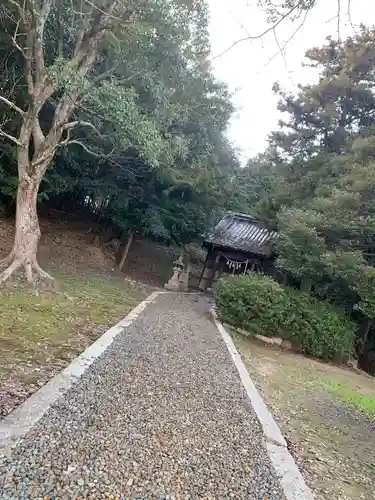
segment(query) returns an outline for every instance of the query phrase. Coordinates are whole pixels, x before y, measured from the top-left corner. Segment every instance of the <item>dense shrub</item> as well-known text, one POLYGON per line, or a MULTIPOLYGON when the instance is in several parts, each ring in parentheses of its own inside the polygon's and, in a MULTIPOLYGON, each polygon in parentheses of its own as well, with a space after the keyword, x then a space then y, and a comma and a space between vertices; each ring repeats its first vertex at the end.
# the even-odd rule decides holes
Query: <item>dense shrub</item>
POLYGON ((220 316, 229 323, 255 333, 260 333, 267 336, 279 336, 284 339, 290 340, 295 348, 301 352, 325 359, 342 360, 349 357, 353 352, 355 333, 355 325, 339 310, 327 303, 320 301, 309 295, 290 288, 283 287, 271 278, 258 274, 254 274, 250 276, 235 276, 220 280, 215 292, 216 301, 220 316))

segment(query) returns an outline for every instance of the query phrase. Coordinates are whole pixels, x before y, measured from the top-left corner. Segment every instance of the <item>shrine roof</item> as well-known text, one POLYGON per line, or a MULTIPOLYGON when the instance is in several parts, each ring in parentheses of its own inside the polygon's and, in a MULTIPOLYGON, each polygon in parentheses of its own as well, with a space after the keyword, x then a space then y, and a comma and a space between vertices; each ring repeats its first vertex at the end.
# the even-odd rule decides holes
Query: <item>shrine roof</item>
POLYGON ((230 212, 226 214, 207 236, 204 241, 204 245, 211 244, 218 247, 265 256, 270 256, 273 252, 273 247, 275 242, 278 237, 278 233, 267 229, 262 225, 258 219, 250 215, 230 212))

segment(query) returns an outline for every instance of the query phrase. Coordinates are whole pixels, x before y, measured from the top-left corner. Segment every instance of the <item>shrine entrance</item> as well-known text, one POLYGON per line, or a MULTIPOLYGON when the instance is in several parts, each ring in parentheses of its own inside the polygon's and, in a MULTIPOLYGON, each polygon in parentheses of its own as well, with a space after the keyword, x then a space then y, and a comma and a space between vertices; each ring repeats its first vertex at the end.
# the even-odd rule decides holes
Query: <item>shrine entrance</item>
POLYGON ((200 289, 204 291, 211 288, 215 281, 224 275, 237 274, 245 275, 254 272, 274 275, 276 271, 274 265, 276 255, 273 250, 273 243, 277 237, 277 233, 268 230, 261 226, 259 221, 253 217, 248 215, 230 213, 225 216, 213 230, 204 242, 203 246, 207 249, 207 254, 199 285, 200 289))
POLYGON ((205 290, 211 288, 214 282, 224 275, 243 275, 250 274, 253 272, 258 272, 272 275, 274 270, 272 261, 259 259, 258 256, 252 255, 245 256, 241 254, 237 254, 232 252, 224 251, 213 248, 207 255, 199 286, 200 290, 205 290))

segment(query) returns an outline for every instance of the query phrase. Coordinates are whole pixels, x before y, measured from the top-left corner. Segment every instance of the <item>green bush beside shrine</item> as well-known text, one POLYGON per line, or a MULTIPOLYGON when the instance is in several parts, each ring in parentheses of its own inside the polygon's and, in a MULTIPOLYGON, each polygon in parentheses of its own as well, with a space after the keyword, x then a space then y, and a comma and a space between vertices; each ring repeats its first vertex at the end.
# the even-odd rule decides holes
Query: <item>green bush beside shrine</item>
POLYGON ((323 359, 341 361, 347 359, 354 353, 355 324, 340 310, 325 302, 320 301, 310 295, 291 288, 284 287, 269 277, 255 273, 250 276, 232 276, 219 281, 215 291, 215 297, 220 317, 231 325, 245 329, 252 333, 280 337, 291 342, 295 350, 323 359))

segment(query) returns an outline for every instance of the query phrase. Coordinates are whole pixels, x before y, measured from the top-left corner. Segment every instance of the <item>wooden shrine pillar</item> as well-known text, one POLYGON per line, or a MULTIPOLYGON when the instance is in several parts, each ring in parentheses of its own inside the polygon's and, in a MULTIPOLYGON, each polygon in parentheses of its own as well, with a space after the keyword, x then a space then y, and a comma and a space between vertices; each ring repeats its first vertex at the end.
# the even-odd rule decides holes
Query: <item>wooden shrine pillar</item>
POLYGON ((213 264, 213 268, 212 275, 211 283, 209 283, 209 287, 212 287, 213 283, 217 281, 219 279, 220 275, 219 263, 220 259, 220 253, 216 253, 215 255, 215 259, 213 264))
POLYGON ((202 273, 199 284, 199 289, 203 291, 207 290, 212 284, 214 278, 217 262, 216 258, 220 256, 213 249, 208 250, 202 273))

